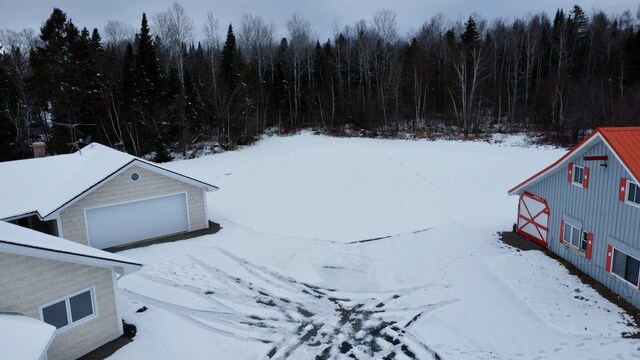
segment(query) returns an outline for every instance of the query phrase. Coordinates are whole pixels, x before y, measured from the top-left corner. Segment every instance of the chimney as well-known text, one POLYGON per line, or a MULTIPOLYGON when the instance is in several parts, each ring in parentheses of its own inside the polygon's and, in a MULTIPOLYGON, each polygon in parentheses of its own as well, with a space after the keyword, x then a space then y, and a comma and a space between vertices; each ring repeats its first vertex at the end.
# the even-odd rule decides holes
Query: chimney
POLYGON ((33 145, 32 146, 34 158, 46 157, 46 146, 44 142, 35 142, 31 144, 33 145))
POLYGON ((126 153, 126 151, 125 146, 123 142, 118 142, 114 144, 114 148, 119 151, 126 153))

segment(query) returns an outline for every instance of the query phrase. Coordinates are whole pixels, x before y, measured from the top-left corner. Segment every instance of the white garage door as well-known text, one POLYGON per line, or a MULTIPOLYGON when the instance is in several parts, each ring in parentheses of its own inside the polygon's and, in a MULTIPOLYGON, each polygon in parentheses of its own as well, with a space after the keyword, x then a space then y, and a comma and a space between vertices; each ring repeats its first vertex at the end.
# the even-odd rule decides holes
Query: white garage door
POLYGON ((186 195, 185 193, 167 196, 90 209, 86 209, 86 215, 89 245, 101 249, 120 245, 151 238, 187 231, 189 228, 186 195))

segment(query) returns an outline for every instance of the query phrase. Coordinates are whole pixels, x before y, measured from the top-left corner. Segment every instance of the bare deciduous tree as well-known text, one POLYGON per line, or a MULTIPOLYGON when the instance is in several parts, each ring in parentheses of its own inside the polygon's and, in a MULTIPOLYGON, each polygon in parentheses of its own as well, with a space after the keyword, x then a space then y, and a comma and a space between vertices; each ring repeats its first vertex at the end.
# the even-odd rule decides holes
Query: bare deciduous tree
POLYGON ((132 25, 116 20, 108 20, 106 25, 104 27, 103 33, 106 44, 116 46, 122 46, 126 47, 126 43, 133 42, 135 34, 135 29, 132 25))
POLYGON ((185 117, 185 97, 184 58, 184 54, 183 50, 188 42, 192 41, 193 31, 193 21, 186 13, 184 7, 177 2, 173 2, 172 6, 167 11, 156 14, 153 18, 157 34, 162 40, 164 44, 169 50, 172 60, 177 68, 180 84, 179 115, 181 124, 183 152, 186 151, 186 147, 188 143, 187 136, 187 123, 185 117))
MULTIPOLYGON (((294 91, 294 108, 293 121, 297 122, 299 119, 302 100, 301 86, 302 76, 302 72, 306 70, 310 70, 309 63, 309 54, 311 35, 311 25, 309 20, 295 13, 286 23, 286 27, 290 38, 288 47, 293 67, 294 91)), ((295 122, 292 126, 296 126, 295 122)))
POLYGON ((275 25, 271 24, 265 22, 262 17, 249 14, 242 14, 240 30, 238 36, 238 44, 241 52, 247 63, 255 63, 257 69, 260 95, 258 101, 256 115, 256 128, 260 122, 260 114, 262 113, 263 130, 266 126, 266 109, 268 102, 265 98, 265 92, 264 87, 268 69, 273 69, 275 40, 274 42, 275 25), (266 108, 261 112, 262 107, 266 108))

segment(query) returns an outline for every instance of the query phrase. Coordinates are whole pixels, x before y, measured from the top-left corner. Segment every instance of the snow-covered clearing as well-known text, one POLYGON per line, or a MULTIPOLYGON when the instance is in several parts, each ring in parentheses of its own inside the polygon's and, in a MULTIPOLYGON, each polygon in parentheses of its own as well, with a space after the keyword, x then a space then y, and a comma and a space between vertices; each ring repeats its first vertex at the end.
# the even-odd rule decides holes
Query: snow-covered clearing
POLYGON ((495 232, 512 228, 518 199, 507 197, 506 190, 562 155, 564 150, 518 146, 523 138, 509 137, 503 143, 345 139, 306 135, 268 138, 244 150, 166 164, 170 167, 221 187, 208 195, 210 219, 223 225, 219 233, 194 239, 126 251, 122 254, 145 263, 142 270, 118 280, 124 294, 125 318, 139 328, 135 341, 115 353, 112 359, 367 359, 595 359, 640 358, 640 341, 621 338, 620 333, 633 330, 626 315, 539 251, 520 252, 497 241, 495 232), (135 312, 146 305, 147 311, 135 312))

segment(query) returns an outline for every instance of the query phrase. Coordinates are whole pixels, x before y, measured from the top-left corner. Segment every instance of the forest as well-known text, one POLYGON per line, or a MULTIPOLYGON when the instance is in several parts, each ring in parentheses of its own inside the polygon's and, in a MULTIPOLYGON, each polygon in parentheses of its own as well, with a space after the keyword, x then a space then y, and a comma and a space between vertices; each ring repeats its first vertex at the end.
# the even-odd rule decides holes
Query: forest
POLYGON ((306 128, 337 135, 356 130, 372 136, 392 137, 401 134, 449 133, 464 136, 487 132, 535 131, 554 132, 572 142, 594 127, 640 125, 640 18, 627 11, 621 14, 586 13, 580 6, 559 10, 554 14, 539 13, 513 20, 485 19, 473 14, 465 20, 452 20, 439 13, 409 33, 400 35, 395 12, 379 10, 372 18, 344 26, 335 25, 332 38, 317 39, 308 19, 294 13, 286 23, 286 37, 276 37, 276 26, 259 16, 243 14, 239 23, 220 25, 212 12, 201 31, 194 28, 193 21, 177 1, 165 11, 149 16, 142 14, 139 27, 110 19, 102 30, 76 27, 63 10, 55 8, 37 32, 32 29, 0 29, 0 161, 31 157, 30 143, 44 141, 50 154, 69 153, 88 137, 107 146, 121 146, 134 155, 154 154, 156 161, 170 161, 170 152, 183 152, 212 142, 227 150, 251 143, 264 132, 288 132, 306 128), (204 33, 203 39, 196 41, 194 33, 204 33))

